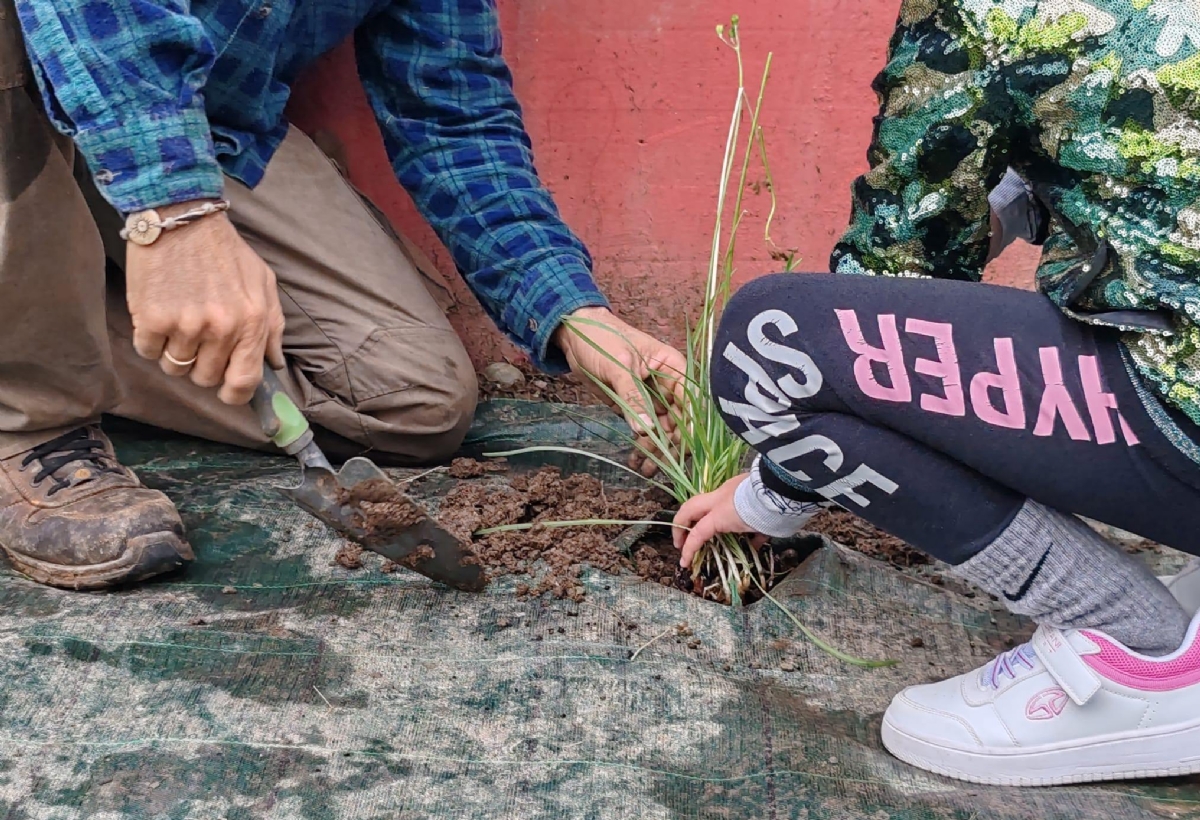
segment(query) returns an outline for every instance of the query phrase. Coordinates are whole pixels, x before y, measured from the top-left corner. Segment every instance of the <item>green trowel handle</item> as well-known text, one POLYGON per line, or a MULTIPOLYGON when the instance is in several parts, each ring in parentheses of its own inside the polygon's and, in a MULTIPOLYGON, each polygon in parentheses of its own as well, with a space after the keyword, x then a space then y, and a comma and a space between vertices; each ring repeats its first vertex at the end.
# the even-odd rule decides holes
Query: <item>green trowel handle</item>
POLYGON ((281 450, 294 455, 312 441, 311 429, 303 414, 287 393, 281 381, 268 364, 264 363, 262 381, 251 400, 251 404, 258 416, 262 430, 281 450))

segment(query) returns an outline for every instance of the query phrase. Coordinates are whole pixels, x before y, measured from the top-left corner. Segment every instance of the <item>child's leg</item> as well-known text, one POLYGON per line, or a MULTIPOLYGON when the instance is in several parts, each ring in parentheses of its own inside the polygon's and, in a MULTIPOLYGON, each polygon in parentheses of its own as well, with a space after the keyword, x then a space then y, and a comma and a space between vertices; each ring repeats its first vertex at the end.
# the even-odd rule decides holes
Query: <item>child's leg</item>
POLYGON ((1055 626, 1101 628, 1128 645, 1151 653, 1177 648, 1189 619, 1166 590, 1139 562, 1114 549, 1066 513, 1083 514, 1199 554, 1198 507, 1200 470, 1166 442, 1138 403, 1115 341, 1069 320, 1038 294, 955 282, 791 274, 759 280, 743 288, 727 309, 714 352, 713 388, 729 424, 765 457, 762 481, 770 491, 789 498, 824 497, 945 561, 1018 611, 1055 626))

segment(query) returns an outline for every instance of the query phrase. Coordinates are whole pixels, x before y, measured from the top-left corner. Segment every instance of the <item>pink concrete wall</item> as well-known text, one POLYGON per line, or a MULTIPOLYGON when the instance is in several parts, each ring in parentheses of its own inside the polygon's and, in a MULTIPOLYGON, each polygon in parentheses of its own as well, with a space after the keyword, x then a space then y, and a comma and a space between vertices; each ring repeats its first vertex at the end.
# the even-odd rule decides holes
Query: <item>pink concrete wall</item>
MULTIPOLYGON (((772 235, 779 246, 797 249, 803 270, 824 270, 834 242, 847 222, 849 183, 866 168, 865 153, 877 104, 869 83, 882 65, 899 0, 607 0, 588 4, 571 0, 500 0, 506 54, 514 71, 540 171, 568 221, 593 250, 599 278, 619 310, 645 329, 676 337, 708 261, 720 162, 734 96, 736 73, 733 53, 716 39, 715 26, 739 13, 748 77, 756 83, 768 50, 775 53, 764 118, 779 207, 772 235)), ((346 143, 351 176, 451 278, 457 281, 444 250, 415 215, 410 201, 390 176, 383 150, 354 72, 352 53, 347 43, 308 75, 292 105, 292 117, 304 130, 328 129, 346 143)), ((748 194, 750 215, 737 254, 739 276, 746 278, 778 270, 760 239, 768 196, 748 194)), ((478 362, 508 354, 462 287, 456 320, 478 362)), ((1001 278, 1016 280, 1030 267, 1030 250, 1018 249, 1000 261, 1001 278)))

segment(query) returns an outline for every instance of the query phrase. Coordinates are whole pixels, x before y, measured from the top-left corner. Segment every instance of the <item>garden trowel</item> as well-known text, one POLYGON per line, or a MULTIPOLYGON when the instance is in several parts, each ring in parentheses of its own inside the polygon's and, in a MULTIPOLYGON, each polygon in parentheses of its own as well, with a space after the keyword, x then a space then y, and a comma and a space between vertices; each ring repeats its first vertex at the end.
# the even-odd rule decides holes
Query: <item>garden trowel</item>
POLYGON ((437 524, 423 508, 403 493, 381 469, 365 457, 348 460, 337 473, 313 439, 311 427, 274 372, 265 364, 262 381, 251 402, 264 431, 279 448, 298 459, 303 477, 298 487, 280 487, 281 492, 341 535, 398 564, 454 588, 474 592, 483 591, 488 582, 484 567, 468 545, 437 524))

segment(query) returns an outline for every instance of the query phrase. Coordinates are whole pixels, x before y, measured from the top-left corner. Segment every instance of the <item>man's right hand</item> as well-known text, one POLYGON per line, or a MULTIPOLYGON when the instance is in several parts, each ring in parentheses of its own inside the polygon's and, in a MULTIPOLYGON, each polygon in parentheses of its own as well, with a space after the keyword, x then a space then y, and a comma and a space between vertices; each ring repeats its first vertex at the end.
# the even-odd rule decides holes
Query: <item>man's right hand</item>
MULTIPOLYGON (((248 403, 261 379, 264 357, 277 370, 284 366, 282 343, 284 320, 274 272, 246 243, 223 212, 163 234, 150 246, 127 243, 126 276, 128 306, 133 320, 133 345, 141 357, 158 361, 166 374, 188 377, 199 387, 219 387, 220 401, 233 405, 248 403), (196 361, 190 366, 178 366, 165 357, 166 353, 179 362, 196 361)), ((156 209, 163 218, 189 210, 198 203, 187 203, 156 209)))

